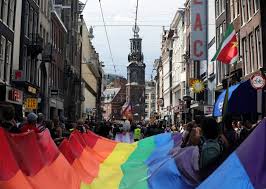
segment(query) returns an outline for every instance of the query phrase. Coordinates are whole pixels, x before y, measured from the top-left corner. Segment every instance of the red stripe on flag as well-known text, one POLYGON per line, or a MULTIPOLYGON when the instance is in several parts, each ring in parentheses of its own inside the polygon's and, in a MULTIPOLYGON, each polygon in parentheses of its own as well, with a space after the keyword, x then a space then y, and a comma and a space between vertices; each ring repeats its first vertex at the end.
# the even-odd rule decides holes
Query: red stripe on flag
POLYGON ((220 61, 225 64, 229 64, 234 57, 238 55, 238 50, 236 46, 235 45, 236 41, 237 43, 237 39, 235 35, 230 41, 221 51, 217 58, 218 61, 220 61))

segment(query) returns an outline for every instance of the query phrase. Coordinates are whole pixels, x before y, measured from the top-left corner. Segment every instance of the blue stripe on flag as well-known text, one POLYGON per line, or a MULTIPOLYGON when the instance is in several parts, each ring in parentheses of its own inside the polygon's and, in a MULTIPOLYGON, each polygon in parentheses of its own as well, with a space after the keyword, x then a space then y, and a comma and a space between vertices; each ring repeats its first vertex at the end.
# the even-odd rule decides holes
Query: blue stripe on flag
POLYGON ((216 188, 223 189, 254 189, 254 188, 245 170, 238 157, 236 153, 234 152, 218 169, 201 184, 197 189, 212 189, 216 188))

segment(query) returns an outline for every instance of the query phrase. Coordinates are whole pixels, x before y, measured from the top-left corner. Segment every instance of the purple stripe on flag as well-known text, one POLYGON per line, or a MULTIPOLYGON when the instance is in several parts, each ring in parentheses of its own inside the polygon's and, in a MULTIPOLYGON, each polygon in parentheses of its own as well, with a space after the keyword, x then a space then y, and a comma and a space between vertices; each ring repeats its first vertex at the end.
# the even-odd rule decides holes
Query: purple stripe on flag
POLYGON ((236 151, 236 152, 250 179, 255 188, 262 189, 266 188, 266 119, 264 119, 250 135, 241 145, 236 151))
POLYGON ((172 139, 173 137, 174 142, 174 146, 179 146, 182 142, 182 135, 179 133, 174 133, 172 139))

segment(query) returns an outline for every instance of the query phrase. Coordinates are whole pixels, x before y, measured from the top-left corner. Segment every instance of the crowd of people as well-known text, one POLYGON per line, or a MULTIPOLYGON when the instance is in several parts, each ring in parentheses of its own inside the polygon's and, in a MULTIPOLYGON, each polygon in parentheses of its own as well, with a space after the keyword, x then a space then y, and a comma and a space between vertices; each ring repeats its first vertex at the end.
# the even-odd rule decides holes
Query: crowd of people
POLYGON ((11 133, 22 133, 32 131, 38 133, 42 132, 47 128, 50 132, 51 136, 57 145, 58 145, 75 130, 83 133, 89 130, 101 136, 114 140, 117 134, 131 133, 134 137, 134 141, 138 141, 144 138, 167 132, 174 133, 178 132, 182 134, 182 141, 181 148, 185 148, 193 146, 197 146, 199 150, 199 166, 203 178, 207 177, 210 173, 218 167, 248 136, 252 132, 259 122, 252 122, 249 120, 241 121, 234 119, 232 115, 228 114, 224 116, 222 122, 218 124, 215 118, 209 117, 200 117, 189 123, 169 126, 162 121, 157 120, 153 122, 146 123, 142 122, 133 122, 130 120, 125 120, 121 122, 110 121, 97 123, 86 120, 87 121, 80 120, 76 122, 67 122, 62 118, 56 118, 52 120, 45 120, 45 116, 41 113, 36 114, 32 112, 22 119, 15 120, 15 111, 13 106, 7 105, 2 106, 2 118, 0 122, 0 127, 11 133))
POLYGON ((215 118, 209 117, 201 117, 199 121, 196 120, 184 125, 179 129, 182 134, 182 141, 181 148, 184 148, 192 146, 197 146, 199 150, 199 168, 202 179, 203 179, 210 175, 230 154, 243 142, 256 127, 260 121, 256 123, 249 120, 241 121, 237 121, 232 115, 228 114, 223 117, 222 122, 218 124, 215 118))

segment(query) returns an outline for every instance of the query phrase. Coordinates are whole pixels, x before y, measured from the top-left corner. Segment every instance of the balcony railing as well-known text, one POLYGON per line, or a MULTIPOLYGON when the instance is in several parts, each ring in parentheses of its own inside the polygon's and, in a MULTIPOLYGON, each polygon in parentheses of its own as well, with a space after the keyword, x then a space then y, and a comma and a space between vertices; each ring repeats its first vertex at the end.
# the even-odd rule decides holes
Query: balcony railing
POLYGON ((39 54, 42 53, 44 46, 44 41, 42 37, 38 34, 30 34, 29 37, 30 41, 28 45, 28 54, 34 57, 35 57, 39 54))

